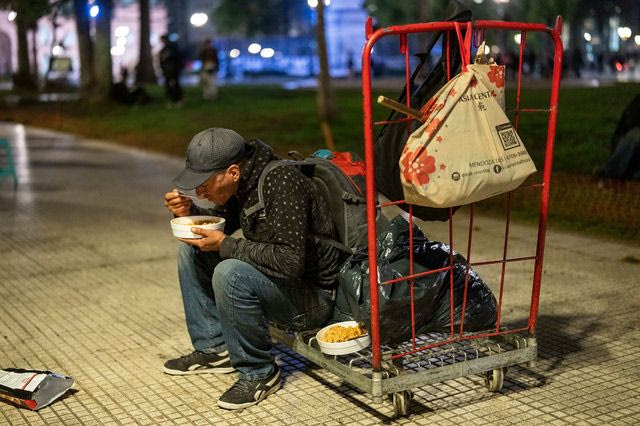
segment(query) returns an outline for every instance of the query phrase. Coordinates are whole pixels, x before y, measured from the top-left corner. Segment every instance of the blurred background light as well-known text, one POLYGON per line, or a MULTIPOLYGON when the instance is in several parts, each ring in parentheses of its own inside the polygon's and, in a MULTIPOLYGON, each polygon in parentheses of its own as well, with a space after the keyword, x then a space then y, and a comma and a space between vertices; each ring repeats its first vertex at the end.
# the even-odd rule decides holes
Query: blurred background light
POLYGON ((256 43, 251 43, 248 47, 248 49, 249 53, 256 54, 260 52, 262 48, 260 44, 256 43))
POLYGON ((193 26, 198 27, 200 27, 206 24, 208 20, 208 18, 207 14, 201 12, 197 12, 197 13, 192 14, 190 18, 190 22, 193 26))
POLYGON ((269 58, 273 57, 275 53, 274 49, 270 48, 265 48, 260 51, 260 56, 264 58, 269 58))
POLYGON ((619 27, 617 30, 617 32, 621 40, 622 39, 624 41, 628 40, 631 37, 632 33, 631 29, 628 27, 619 27))
POLYGON ((117 37, 126 37, 130 32, 130 30, 128 26, 119 26, 115 28, 114 35, 117 37))
POLYGON ((113 46, 110 50, 112 56, 122 56, 125 52, 125 46, 121 45, 116 45, 118 46, 113 46))

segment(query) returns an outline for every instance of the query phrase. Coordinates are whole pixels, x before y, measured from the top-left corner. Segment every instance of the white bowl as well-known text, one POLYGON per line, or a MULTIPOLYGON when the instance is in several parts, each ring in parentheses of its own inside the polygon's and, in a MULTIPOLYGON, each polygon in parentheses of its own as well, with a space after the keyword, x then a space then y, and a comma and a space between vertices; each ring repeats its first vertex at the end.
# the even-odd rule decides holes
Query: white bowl
POLYGON ((328 330, 337 325, 345 327, 353 327, 359 324, 355 321, 343 321, 326 326, 317 332, 316 338, 322 352, 329 355, 343 355, 359 351, 366 348, 370 345, 371 340, 368 333, 360 337, 343 342, 338 342, 334 343, 323 341, 324 336, 328 330))
POLYGON ((196 239, 202 238, 203 236, 191 232, 191 228, 196 227, 209 230, 223 230, 224 228, 225 219, 220 217, 199 215, 201 216, 193 216, 179 217, 175 218, 170 221, 172 231, 174 236, 179 238, 196 239), (195 224, 202 221, 210 221, 215 223, 200 225, 195 224))

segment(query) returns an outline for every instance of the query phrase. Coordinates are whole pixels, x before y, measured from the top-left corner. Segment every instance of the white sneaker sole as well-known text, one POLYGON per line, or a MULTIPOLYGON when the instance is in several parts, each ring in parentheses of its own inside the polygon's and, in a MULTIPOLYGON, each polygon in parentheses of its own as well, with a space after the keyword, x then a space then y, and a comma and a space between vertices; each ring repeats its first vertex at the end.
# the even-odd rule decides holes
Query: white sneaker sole
POLYGON ((189 371, 173 370, 163 366, 164 373, 171 375, 185 375, 208 374, 226 374, 231 373, 237 371, 232 367, 220 367, 214 368, 198 369, 189 371))

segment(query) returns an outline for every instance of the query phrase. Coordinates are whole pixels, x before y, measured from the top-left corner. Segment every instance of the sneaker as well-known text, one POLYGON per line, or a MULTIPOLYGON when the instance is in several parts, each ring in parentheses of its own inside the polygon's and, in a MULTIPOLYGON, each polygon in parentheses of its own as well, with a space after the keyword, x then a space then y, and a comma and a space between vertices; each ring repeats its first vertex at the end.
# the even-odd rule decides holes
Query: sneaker
POLYGON ((196 350, 190 354, 165 362, 164 367, 164 372, 173 375, 185 375, 209 373, 229 373, 235 371, 231 364, 229 356, 227 351, 219 353, 205 353, 196 350))
POLYGON ((263 380, 257 381, 252 381, 240 379, 218 399, 217 403, 219 407, 230 410, 241 409, 257 404, 271 394, 275 392, 279 389, 281 384, 280 369, 275 365, 275 369, 271 376, 263 380))

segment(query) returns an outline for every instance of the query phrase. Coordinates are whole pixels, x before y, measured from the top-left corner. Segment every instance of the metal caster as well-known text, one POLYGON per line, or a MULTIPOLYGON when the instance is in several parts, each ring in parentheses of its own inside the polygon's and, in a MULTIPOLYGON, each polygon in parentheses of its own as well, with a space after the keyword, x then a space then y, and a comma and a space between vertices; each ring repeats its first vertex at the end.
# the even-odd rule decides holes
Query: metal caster
POLYGON ((493 392, 498 392, 502 389, 504 380, 504 376, 506 368, 497 368, 499 369, 494 369, 486 372, 485 379, 485 384, 488 391, 493 392))
POLYGON ((392 398, 394 409, 396 416, 403 416, 407 415, 410 401, 413 397, 413 393, 407 390, 407 391, 398 392, 392 394, 392 398))

